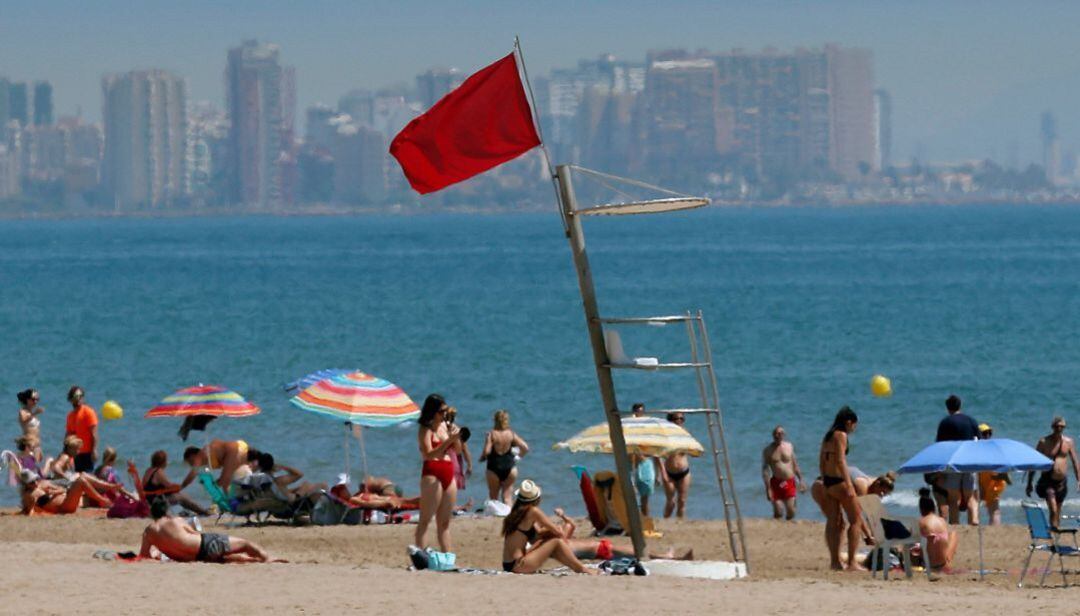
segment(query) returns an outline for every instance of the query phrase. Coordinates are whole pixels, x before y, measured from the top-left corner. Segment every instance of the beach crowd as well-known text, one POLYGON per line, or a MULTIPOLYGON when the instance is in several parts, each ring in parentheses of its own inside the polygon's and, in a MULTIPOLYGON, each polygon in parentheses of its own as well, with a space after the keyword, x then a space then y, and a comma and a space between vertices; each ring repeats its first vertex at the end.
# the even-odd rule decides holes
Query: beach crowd
MULTIPOLYGON (((819 475, 808 489, 826 519, 825 538, 831 569, 865 570, 865 558, 859 558, 859 543, 874 544, 873 532, 861 507, 865 497, 883 498, 893 492, 897 475, 892 470, 872 479, 849 461, 849 438, 858 425, 858 415, 846 405, 839 410, 824 437, 819 452, 819 475), (841 554, 841 545, 846 538, 847 554, 841 554)), ((918 532, 926 541, 926 560, 934 571, 950 572, 960 537, 949 525, 960 523, 961 514, 966 513, 967 524, 974 526, 980 525, 980 501, 986 508, 991 526, 1001 523, 1001 497, 1012 481, 1008 473, 987 471, 976 473, 938 472, 923 475, 926 486, 919 490, 918 532)), ((1051 528, 1061 527, 1061 509, 1068 492, 1069 467, 1080 483, 1080 467, 1073 439, 1065 435, 1066 421, 1058 415, 1051 420, 1051 432, 1038 441, 1036 449, 1052 461, 1051 470, 1027 473, 1025 495, 1030 498, 1033 492, 1046 502, 1051 528)), ((766 499, 772 504, 774 518, 795 518, 797 494, 808 490, 791 443, 787 439, 783 426, 775 426, 771 441, 762 451, 762 473, 766 499)), ((993 428, 964 413, 959 396, 951 395, 945 401, 946 416, 938 423, 935 442, 993 439, 993 428)))
MULTIPOLYGON (((150 517, 153 521, 145 528, 138 557, 207 562, 267 561, 271 558, 264 548, 240 537, 203 531, 198 517, 236 511, 236 493, 263 486, 265 494, 294 514, 312 513, 321 498, 352 511, 389 513, 415 512, 416 529, 411 553, 428 552, 428 534, 434 525, 435 543, 442 554, 453 553, 450 523, 455 515, 469 511, 471 501, 459 507, 457 496, 473 473, 473 456, 468 445, 472 431, 458 424, 457 410, 436 393, 428 396, 421 408, 417 436, 420 467, 419 495, 408 497, 390 478, 366 476, 352 493, 347 475, 341 473, 333 484, 304 482, 304 473, 241 440, 210 439, 204 447, 185 447, 181 457, 190 470, 178 483, 167 477, 168 452, 155 450, 142 474, 133 460, 127 462, 128 487, 117 469, 118 452, 101 444, 98 413, 85 402, 85 392, 77 384, 69 389, 64 441, 56 457, 47 456, 41 443, 41 423, 44 410, 38 390, 28 389, 17 394, 19 431, 14 452, 4 452, 5 463, 20 493, 21 513, 28 515, 73 514, 82 508, 104 511, 109 518, 150 517), (214 503, 207 508, 184 492, 192 484, 200 484, 214 503)), ((535 573, 550 559, 581 573, 596 573, 581 561, 633 557, 633 549, 624 538, 575 537, 576 523, 559 507, 550 516, 541 509, 542 488, 529 479, 518 481, 519 461, 530 452, 527 441, 511 427, 509 411, 497 410, 479 452, 479 462, 484 463, 489 506, 503 517, 503 570, 515 573, 535 573)), ((688 456, 681 453, 663 457, 634 456, 634 481, 643 514, 648 515, 650 498, 660 485, 666 497, 664 515, 684 517, 691 479, 688 456)), ((651 557, 692 558, 692 552, 668 550, 651 557)), ((667 419, 678 426, 686 422, 683 413, 670 413, 667 419)), ((644 415, 644 404, 634 404, 633 415, 644 415)))

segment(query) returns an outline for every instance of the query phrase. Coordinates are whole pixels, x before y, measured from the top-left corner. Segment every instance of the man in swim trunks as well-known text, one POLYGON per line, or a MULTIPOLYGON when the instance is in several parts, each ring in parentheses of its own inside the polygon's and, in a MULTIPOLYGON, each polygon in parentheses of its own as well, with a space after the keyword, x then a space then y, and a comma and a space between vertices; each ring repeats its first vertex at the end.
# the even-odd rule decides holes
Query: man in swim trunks
POLYGON ((201 470, 208 467, 212 469, 222 469, 217 483, 227 495, 236 472, 243 466, 246 468, 249 445, 244 440, 230 441, 225 441, 214 439, 204 448, 189 447, 184 451, 183 459, 192 468, 181 484, 181 489, 185 488, 195 480, 201 470))
POLYGON ((793 444, 785 440, 786 432, 782 425, 777 425, 772 432, 772 442, 763 449, 762 456, 762 477, 765 485, 766 497, 772 504, 774 519, 781 519, 781 504, 783 505, 785 520, 793 520, 796 513, 796 499, 797 491, 807 491, 795 454, 793 444))
MULTIPOLYGON (((949 524, 958 524, 961 509, 966 509, 968 513, 968 524, 974 526, 979 524, 979 507, 976 499, 975 480, 974 473, 943 472, 939 474, 940 485, 947 491, 947 514, 949 524)), ((962 401, 957 395, 950 395, 945 402, 947 416, 939 422, 935 442, 975 440, 979 438, 978 421, 961 411, 962 401)))
POLYGON ((140 557, 156 559, 159 554, 163 554, 172 560, 180 562, 268 562, 270 558, 263 548, 254 543, 242 538, 213 533, 202 533, 180 519, 168 515, 168 504, 165 499, 157 498, 151 503, 151 514, 153 521, 144 529, 140 557))
MULTIPOLYGON (((1052 432, 1038 441, 1036 449, 1051 459, 1053 464, 1051 469, 1040 474, 1035 490, 1038 496, 1046 500, 1050 514, 1050 525, 1056 528, 1060 526, 1061 514, 1061 507, 1067 495, 1067 484, 1068 464, 1070 460, 1076 478, 1080 483, 1080 465, 1078 465, 1076 450, 1073 439, 1064 435, 1066 423, 1062 416, 1053 417, 1051 426, 1052 432)), ((1029 498, 1032 493, 1032 482, 1035 472, 1028 472, 1026 494, 1029 498)))

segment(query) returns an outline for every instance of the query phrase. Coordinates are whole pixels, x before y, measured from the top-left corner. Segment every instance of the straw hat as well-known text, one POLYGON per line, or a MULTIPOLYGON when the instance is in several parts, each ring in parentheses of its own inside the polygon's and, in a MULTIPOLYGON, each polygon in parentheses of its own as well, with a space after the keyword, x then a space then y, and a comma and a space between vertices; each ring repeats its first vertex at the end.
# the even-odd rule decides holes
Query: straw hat
POLYGON ((530 479, 527 479, 522 481, 519 489, 515 491, 515 499, 523 503, 533 502, 540 499, 542 492, 541 488, 536 483, 530 479))

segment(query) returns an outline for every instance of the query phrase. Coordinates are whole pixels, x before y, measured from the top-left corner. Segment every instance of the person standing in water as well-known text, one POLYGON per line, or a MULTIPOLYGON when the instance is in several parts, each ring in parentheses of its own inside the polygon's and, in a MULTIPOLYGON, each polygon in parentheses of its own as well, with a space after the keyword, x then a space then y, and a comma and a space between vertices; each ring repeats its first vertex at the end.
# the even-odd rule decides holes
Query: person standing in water
MULTIPOLYGON (((1078 482, 1080 482, 1080 465, 1078 465, 1075 443, 1071 437, 1065 436, 1066 423, 1063 417, 1057 416, 1053 418, 1051 426, 1052 432, 1038 441, 1036 448, 1039 452, 1051 459, 1053 463, 1052 468, 1041 473, 1035 487, 1036 495, 1046 500, 1050 515, 1050 525, 1055 528, 1060 527, 1061 515, 1061 507, 1067 495, 1068 490, 1067 479, 1069 462, 1070 462, 1078 482)), ((1032 493, 1032 482, 1035 472, 1028 472, 1026 494, 1029 498, 1032 493)))
POLYGON ((793 444, 785 440, 786 432, 782 425, 777 425, 772 432, 772 442, 763 449, 762 456, 762 476, 765 486, 766 497, 772 505, 774 519, 780 519, 783 511, 784 518, 789 521, 795 518, 797 491, 805 492, 807 488, 797 461, 793 444))
POLYGON ((39 416, 44 412, 44 408, 39 406, 40 396, 36 389, 27 389, 16 394, 20 405, 18 413, 18 419, 23 436, 33 443, 33 453, 36 463, 40 463, 42 459, 42 453, 40 445, 40 421, 39 416))
POLYGON ((67 398, 72 406, 72 411, 67 415, 65 436, 77 436, 82 443, 74 461, 74 471, 92 473, 98 456, 98 418, 94 409, 84 403, 84 391, 77 384, 70 388, 67 398))
MULTIPOLYGON (((663 465, 660 459, 654 456, 647 456, 632 453, 630 457, 634 472, 633 478, 635 487, 638 493, 640 510, 642 515, 647 517, 650 515, 649 498, 654 494, 658 476, 662 485, 666 485, 668 481, 663 465)), ((636 402, 632 407, 632 413, 634 417, 645 417, 645 404, 636 402)))
MULTIPOLYGON (((664 461, 663 477, 667 477, 664 484, 666 499, 664 513, 664 517, 669 518, 674 512, 680 520, 685 518, 685 510, 692 478, 688 454, 678 453, 666 457, 664 461)), ((667 420, 681 427, 685 425, 685 415, 680 412, 667 413, 667 420)))
POLYGON ((514 448, 518 448, 520 458, 529 452, 528 444, 510 428, 510 417, 508 411, 499 409, 494 413, 492 430, 487 433, 480 461, 486 461, 486 477, 489 489, 489 500, 500 500, 510 506, 513 502, 512 492, 518 473, 514 448))

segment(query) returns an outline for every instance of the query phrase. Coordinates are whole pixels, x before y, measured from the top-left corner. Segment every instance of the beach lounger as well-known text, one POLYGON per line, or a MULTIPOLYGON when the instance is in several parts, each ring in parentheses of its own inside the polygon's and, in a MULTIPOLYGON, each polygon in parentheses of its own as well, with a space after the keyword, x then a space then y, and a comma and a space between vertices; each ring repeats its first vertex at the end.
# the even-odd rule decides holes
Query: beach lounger
POLYGON ((1021 503, 1025 516, 1031 539, 1029 546, 1029 551, 1021 571, 1018 587, 1022 587, 1030 562, 1035 551, 1047 552, 1049 556, 1040 581, 1040 586, 1044 585, 1054 557, 1058 557, 1063 584, 1068 587, 1067 571, 1064 565, 1064 557, 1071 557, 1080 556, 1080 550, 1074 546, 1062 545, 1059 540, 1062 534, 1075 534, 1077 529, 1053 529, 1049 524, 1045 511, 1038 503, 1026 500, 1021 503))
MULTIPOLYGON (((927 552, 927 542, 919 532, 918 524, 912 520, 903 520, 887 514, 879 496, 870 494, 858 498, 863 518, 870 530, 875 542, 870 554, 869 566, 872 577, 876 577, 878 568, 882 568, 884 580, 888 580, 889 570, 888 555, 895 548, 899 550, 906 578, 911 579, 913 571, 912 551, 917 545, 925 559, 927 552), (879 563, 878 558, 887 561, 879 563)), ((929 580, 931 571, 929 566, 923 566, 929 580)))

